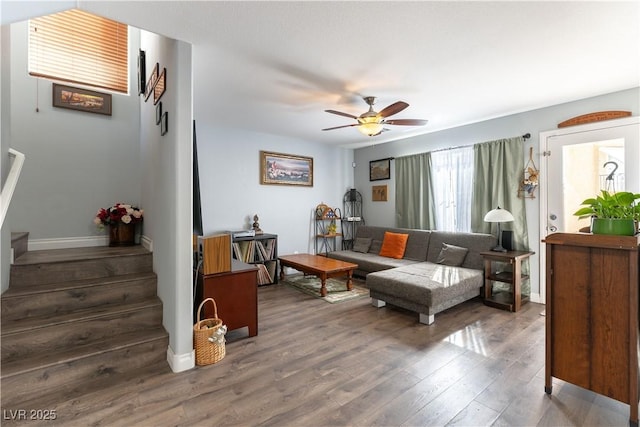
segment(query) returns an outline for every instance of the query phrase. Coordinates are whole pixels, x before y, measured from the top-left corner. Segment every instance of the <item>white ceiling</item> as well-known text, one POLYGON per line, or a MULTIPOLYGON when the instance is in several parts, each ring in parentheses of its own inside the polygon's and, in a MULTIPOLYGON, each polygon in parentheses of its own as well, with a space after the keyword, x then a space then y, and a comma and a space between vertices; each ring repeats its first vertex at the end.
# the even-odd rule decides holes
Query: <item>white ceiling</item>
POLYGON ((142 1, 114 2, 81 1, 60 3, 73 5, 147 30, 193 44, 196 121, 206 120, 212 125, 246 129, 315 142, 353 147, 389 141, 611 92, 640 86, 640 4, 634 2, 495 2, 311 1, 289 2, 142 1), (401 99, 411 105, 392 118, 429 119, 425 127, 387 126, 391 130, 373 138, 362 136, 354 127, 322 132, 322 128, 352 123, 352 119, 323 112, 328 108, 359 116, 368 109, 361 96, 377 96, 376 111, 401 99))

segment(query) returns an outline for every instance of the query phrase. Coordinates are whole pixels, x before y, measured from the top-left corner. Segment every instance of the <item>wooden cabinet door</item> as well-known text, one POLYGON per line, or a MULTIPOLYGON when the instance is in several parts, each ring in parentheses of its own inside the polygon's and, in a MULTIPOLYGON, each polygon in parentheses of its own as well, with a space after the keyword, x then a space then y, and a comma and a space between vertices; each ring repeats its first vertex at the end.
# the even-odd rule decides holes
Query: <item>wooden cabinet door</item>
POLYGON ((547 308, 547 315, 551 324, 550 338, 552 363, 551 375, 585 388, 589 388, 590 354, 591 349, 590 342, 590 271, 584 266, 589 266, 590 248, 570 246, 555 246, 549 263, 552 273, 549 292, 552 297, 551 303, 547 308))
POLYGON ((551 394, 551 377, 555 377, 617 400, 630 405, 630 422, 638 423, 638 343, 639 326, 638 301, 640 248, 640 236, 612 236, 575 233, 556 233, 545 238, 547 261, 546 279, 549 286, 547 295, 545 391, 551 394))

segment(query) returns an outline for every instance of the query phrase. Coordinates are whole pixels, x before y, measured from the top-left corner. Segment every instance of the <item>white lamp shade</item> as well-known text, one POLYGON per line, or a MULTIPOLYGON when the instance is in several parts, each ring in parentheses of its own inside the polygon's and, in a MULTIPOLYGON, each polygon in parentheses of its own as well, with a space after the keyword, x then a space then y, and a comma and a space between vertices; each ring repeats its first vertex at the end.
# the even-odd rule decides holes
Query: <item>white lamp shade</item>
POLYGON ((509 222, 514 221, 513 215, 508 211, 499 207, 490 211, 485 215, 484 220, 486 222, 509 222))

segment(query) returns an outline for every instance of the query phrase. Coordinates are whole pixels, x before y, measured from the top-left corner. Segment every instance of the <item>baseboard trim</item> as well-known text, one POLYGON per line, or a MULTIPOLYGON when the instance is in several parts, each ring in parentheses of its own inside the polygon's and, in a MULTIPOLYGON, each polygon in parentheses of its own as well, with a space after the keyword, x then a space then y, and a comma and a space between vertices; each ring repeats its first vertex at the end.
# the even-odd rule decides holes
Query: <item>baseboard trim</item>
POLYGON ((143 235, 140 240, 141 245, 148 250, 148 251, 153 252, 153 240, 148 237, 144 235, 143 235))
POLYGON ((87 237, 59 238, 49 239, 28 239, 28 251, 55 249, 62 249, 84 247, 104 246, 108 245, 108 236, 89 236, 87 237))
MULTIPOLYGON (((84 237, 63 238, 45 239, 28 239, 28 251, 56 249, 63 249, 83 247, 107 246, 109 243, 108 236, 88 236, 84 237)), ((151 239, 143 235, 140 240, 141 245, 152 253, 153 243, 151 239)))
POLYGON ((531 293, 530 296, 530 301, 536 303, 545 304, 545 301, 542 301, 539 293, 531 293))
POLYGON ((178 355, 173 352, 171 346, 168 346, 167 351, 167 361, 170 367, 174 373, 182 372, 188 370, 195 368, 195 350, 192 350, 191 352, 178 355))

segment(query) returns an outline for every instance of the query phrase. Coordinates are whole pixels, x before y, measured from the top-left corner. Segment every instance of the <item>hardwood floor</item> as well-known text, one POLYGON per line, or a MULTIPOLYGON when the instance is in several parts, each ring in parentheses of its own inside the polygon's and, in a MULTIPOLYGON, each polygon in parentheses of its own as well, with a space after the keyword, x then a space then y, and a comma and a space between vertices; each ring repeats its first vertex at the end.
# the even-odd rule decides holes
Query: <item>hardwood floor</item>
MULTIPOLYGON (((101 391, 87 391, 82 398, 67 400, 62 396, 54 396, 39 409, 55 411, 56 421, 41 421, 41 425, 188 426, 507 426, 627 426, 630 407, 556 379, 551 397, 544 394, 544 327, 543 306, 529 302, 516 314, 485 306, 478 300, 469 301, 437 315, 432 326, 418 324, 416 314, 388 306, 380 309, 371 307, 369 297, 332 305, 280 284, 259 288, 259 334, 254 337, 241 337, 246 331, 230 333, 226 357, 219 363, 176 374, 167 369, 141 373, 130 381, 101 391)), ((24 421, 12 420, 9 411, 21 408, 3 408, 3 425, 23 425, 24 421)))

